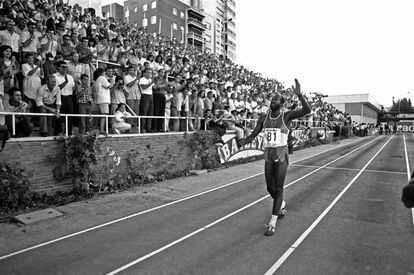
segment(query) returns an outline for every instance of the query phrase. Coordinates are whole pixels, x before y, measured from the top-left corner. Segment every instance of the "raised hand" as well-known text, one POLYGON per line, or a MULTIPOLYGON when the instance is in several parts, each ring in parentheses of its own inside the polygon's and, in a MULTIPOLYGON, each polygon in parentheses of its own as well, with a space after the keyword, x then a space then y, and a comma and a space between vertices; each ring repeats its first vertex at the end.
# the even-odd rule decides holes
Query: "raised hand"
POLYGON ((292 89, 295 94, 296 96, 297 94, 297 96, 301 94, 301 90, 300 85, 297 79, 295 79, 295 86, 292 86, 292 89))

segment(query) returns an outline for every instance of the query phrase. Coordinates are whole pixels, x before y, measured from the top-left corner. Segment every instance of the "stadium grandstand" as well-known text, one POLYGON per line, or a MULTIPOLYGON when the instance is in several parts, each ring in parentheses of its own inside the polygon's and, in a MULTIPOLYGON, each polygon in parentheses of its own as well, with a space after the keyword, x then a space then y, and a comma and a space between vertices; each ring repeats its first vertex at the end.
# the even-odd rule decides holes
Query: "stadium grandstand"
MULTIPOLYGON (((228 130, 234 129, 238 122, 248 126, 249 119, 256 119, 262 114, 267 112, 271 96, 280 92, 286 99, 286 108, 295 109, 300 103, 292 91, 281 84, 278 80, 266 78, 259 74, 222 56, 216 56, 162 35, 147 32, 145 28, 109 18, 100 17, 95 10, 82 7, 77 4, 70 5, 63 1, 41 0, 17 1, 6 0, 2 2, 0 24, 0 127, 7 130, 12 138, 33 136, 40 137, 75 134, 95 130, 111 134, 134 133, 151 133, 171 131, 192 131, 208 128, 211 121, 228 130)), ((325 102, 323 96, 308 97, 313 112, 303 121, 296 123, 294 127, 330 125, 334 123, 351 123, 350 115, 325 102)))

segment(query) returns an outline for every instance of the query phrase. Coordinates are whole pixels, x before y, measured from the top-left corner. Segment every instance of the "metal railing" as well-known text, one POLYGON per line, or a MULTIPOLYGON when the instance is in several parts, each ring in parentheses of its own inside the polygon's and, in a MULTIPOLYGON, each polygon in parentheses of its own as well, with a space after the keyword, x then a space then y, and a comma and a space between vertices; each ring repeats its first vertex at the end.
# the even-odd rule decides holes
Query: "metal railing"
MULTIPOLYGON (((33 116, 44 117, 63 118, 65 123, 65 136, 68 136, 68 126, 69 118, 85 117, 89 119, 98 118, 105 118, 105 130, 106 134, 109 134, 109 120, 115 118, 115 115, 89 114, 68 114, 60 113, 58 117, 55 113, 29 113, 7 112, 0 112, 0 116, 12 116, 12 134, 16 136, 16 116, 33 116)), ((194 131, 190 128, 192 121, 199 120, 204 120, 204 130, 207 126, 204 118, 200 117, 177 117, 155 116, 140 116, 132 115, 127 118, 128 121, 136 119, 138 122, 137 127, 139 132, 136 134, 141 134, 141 128, 142 120, 149 119, 164 119, 163 127, 165 131, 169 129, 168 126, 168 122, 171 121, 178 120, 179 126, 181 129, 177 132, 189 132, 194 131), (185 127, 183 131, 182 129, 181 120, 185 120, 185 127)))
MULTIPOLYGON (((127 118, 127 121, 138 121, 137 126, 138 131, 137 135, 141 135, 141 128, 142 120, 149 119, 155 120, 158 119, 163 119, 163 131, 170 131, 169 123, 175 124, 176 129, 178 124, 178 131, 172 131, 175 132, 190 132, 201 129, 208 129, 207 120, 203 117, 190 117, 192 116, 180 117, 154 116, 142 116, 132 115, 127 118), (194 129, 193 123, 198 123, 198 129, 194 129), (185 120, 185 122, 181 121, 185 120)), ((89 114, 66 114, 62 113, 58 116, 53 113, 29 113, 7 112, 0 112, 0 116, 11 116, 12 120, 12 136, 16 135, 16 116, 27 116, 48 117, 61 118, 64 120, 65 126, 64 132, 65 136, 69 136, 69 118, 77 118, 84 117, 90 120, 94 118, 105 118, 105 133, 109 135, 109 128, 110 119, 115 118, 115 115, 89 114)), ((308 121, 292 120, 292 129, 303 126, 306 127, 324 127, 325 123, 324 121, 308 121)), ((240 123, 248 128, 253 129, 256 125, 258 119, 250 119, 248 120, 244 120, 240 123)), ((223 122, 238 123, 232 119, 222 119, 223 122)))

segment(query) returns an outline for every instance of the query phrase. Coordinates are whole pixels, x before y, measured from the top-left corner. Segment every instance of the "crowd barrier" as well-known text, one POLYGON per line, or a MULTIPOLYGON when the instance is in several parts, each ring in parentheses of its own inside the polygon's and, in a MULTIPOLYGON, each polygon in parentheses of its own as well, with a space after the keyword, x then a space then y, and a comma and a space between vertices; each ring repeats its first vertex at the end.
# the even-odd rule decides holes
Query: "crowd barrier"
MULTIPOLYGON (((193 125, 197 123, 200 127, 196 130, 202 130, 207 129, 206 120, 202 117, 190 117, 192 116, 183 117, 150 116, 138 116, 134 114, 127 119, 129 121, 137 121, 136 128, 137 126, 137 135, 141 134, 141 125, 143 119, 163 119, 164 131, 168 131, 170 122, 180 123, 180 130, 177 132, 190 132, 194 131, 193 125), (181 121, 185 120, 185 122, 181 121)), ((91 114, 68 114, 60 113, 59 116, 63 119, 65 127, 64 130, 64 135, 69 136, 68 122, 69 118, 77 118, 84 117, 90 120, 94 118, 105 118, 105 130, 106 134, 110 134, 109 127, 111 118, 112 119, 116 117, 113 115, 91 114)), ((16 135, 16 116, 55 117, 57 117, 56 114, 50 113, 29 113, 7 112, 0 112, 0 116, 11 116, 12 120, 12 127, 11 131, 12 135, 16 135)), ((292 130, 298 127, 303 128, 313 128, 320 127, 317 125, 322 125, 323 121, 304 121, 294 120, 292 123, 292 130)), ((244 120, 243 123, 244 127, 250 126, 250 129, 253 130, 258 119, 251 119, 249 120, 244 120)), ((222 121, 234 122, 232 119, 223 119, 222 121)))

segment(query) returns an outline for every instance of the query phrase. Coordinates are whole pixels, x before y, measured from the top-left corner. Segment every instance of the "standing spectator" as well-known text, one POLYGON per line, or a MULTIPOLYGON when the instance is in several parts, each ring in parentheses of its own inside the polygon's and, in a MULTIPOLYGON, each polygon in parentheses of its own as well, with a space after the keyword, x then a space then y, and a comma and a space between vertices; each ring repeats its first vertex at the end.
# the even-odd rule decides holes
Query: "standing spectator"
POLYGON ((54 33, 53 29, 48 29, 45 36, 42 38, 40 42, 42 50, 44 54, 43 56, 44 58, 47 53, 51 53, 54 57, 56 56, 58 51, 60 51, 60 45, 54 33))
MULTIPOLYGON (((11 112, 24 113, 29 112, 31 106, 27 103, 22 100, 22 92, 18 88, 14 87, 8 91, 11 99, 4 101, 4 108, 6 112, 11 112)), ((30 121, 30 116, 15 116, 15 137, 26 137, 30 136, 33 128, 33 126, 30 121)), ((7 128, 11 136, 13 136, 12 134, 13 124, 11 116, 6 116, 6 122, 7 128)))
POLYGON ((48 76, 53 74, 57 72, 57 70, 53 63, 53 56, 51 53, 47 53, 45 58, 45 62, 43 64, 43 69, 44 77, 46 80, 48 76))
POLYGON ((1 31, 0 32, 0 44, 2 45, 6 45, 10 47, 13 54, 17 57, 19 52, 20 43, 21 43, 19 34, 15 31, 15 27, 16 27, 15 23, 12 19, 7 22, 6 29, 1 31))
POLYGON ((70 45, 76 49, 79 43, 78 36, 78 34, 74 32, 72 32, 70 36, 70 45))
MULTIPOLYGON (((92 91, 91 91, 89 78, 87 74, 82 74, 80 78, 80 83, 76 84, 75 89, 76 103, 77 101, 78 107, 78 113, 81 114, 91 114, 92 112, 92 91)), ((80 118, 79 133, 83 134, 88 131, 89 131, 90 127, 90 123, 86 123, 89 122, 91 118, 82 117, 80 118)))
POLYGON ((1 52, 0 65, 0 71, 3 71, 3 75, 4 89, 3 91, 7 91, 12 87, 16 86, 17 81, 16 76, 20 69, 19 63, 17 62, 16 58, 17 57, 12 55, 12 49, 11 47, 7 45, 8 46, 2 46, 0 52, 1 52))
POLYGON ((169 130, 169 118, 171 115, 171 111, 173 99, 174 98, 173 89, 172 85, 167 85, 165 99, 166 97, 165 113, 165 117, 166 117, 165 121, 165 125, 164 128, 167 133, 169 130))
POLYGON ((209 109, 211 111, 213 108, 213 104, 214 100, 212 91, 210 91, 207 93, 207 97, 204 98, 204 104, 205 110, 209 109))
MULTIPOLYGON (((162 70, 159 71, 159 76, 154 78, 153 94, 154 102, 154 116, 164 117, 165 115, 166 97, 167 92, 166 91, 167 83, 165 79, 165 72, 162 70)), ((163 125, 165 124, 163 118, 156 118, 154 121, 153 130, 157 132, 164 132, 163 125)))
POLYGON ((116 48, 117 40, 116 38, 112 38, 109 45, 110 46, 109 51, 109 61, 115 63, 117 62, 119 51, 117 47, 116 48))
MULTIPOLYGON (((57 119, 60 117, 60 113, 61 99, 60 90, 56 83, 56 79, 54 75, 49 75, 47 79, 47 84, 41 86, 37 92, 36 99, 37 108, 38 107, 42 113, 53 113, 57 118, 53 120, 54 122, 54 135, 58 135, 60 133, 61 129, 60 121, 57 119)), ((51 127, 52 121, 51 117, 44 116, 40 118, 40 127, 41 135, 44 137, 49 135, 49 128, 51 127)))
POLYGON ((140 107, 141 97, 142 99, 141 91, 139 83, 139 73, 133 66, 129 66, 127 72, 128 72, 124 77, 124 83, 126 90, 128 94, 127 99, 127 103, 128 105, 136 116, 140 115, 140 107))
POLYGON ((89 74, 87 74, 88 71, 87 72, 87 67, 83 64, 79 63, 79 55, 76 51, 72 53, 71 59, 72 60, 67 63, 68 70, 67 68, 67 73, 72 76, 76 84, 82 80, 80 78, 82 74, 86 74, 88 75, 88 80, 89 78, 89 74))
MULTIPOLYGON (((34 109, 35 105, 36 99, 36 94, 37 90, 41 87, 41 77, 43 76, 43 72, 42 68, 38 65, 34 64, 34 53, 29 53, 26 57, 28 63, 22 64, 22 72, 24 77, 23 84, 23 89, 24 95, 27 100, 31 105, 34 109)), ((32 111, 34 110, 29 110, 32 111)))
POLYGON ((205 114, 204 97, 204 93, 205 92, 201 91, 199 92, 198 92, 195 105, 195 110, 194 114, 196 117, 195 124, 194 126, 195 130, 200 130, 201 128, 202 118, 203 118, 205 114))
POLYGON ((20 38, 22 45, 22 54, 23 58, 27 58, 28 54, 33 54, 35 58, 36 56, 40 47, 40 43, 39 39, 41 35, 35 32, 36 28, 36 25, 32 22, 27 23, 28 28, 25 32, 24 30, 20 36, 20 38))
MULTIPOLYGON (((67 65, 65 61, 61 61, 56 64, 58 72, 54 74, 58 86, 61 92, 61 112, 68 114, 73 114, 74 107, 73 104, 73 92, 75 85, 74 80, 72 76, 67 74, 67 65)), ((72 135, 73 122, 73 118, 69 116, 68 121, 68 136, 72 135)))
POLYGON ((83 41, 77 45, 76 50, 79 54, 79 62, 85 64, 90 64, 92 60, 92 55, 93 55, 89 47, 89 41, 88 37, 83 37, 81 41, 83 41))
POLYGON ((111 90, 111 114, 115 114, 117 108, 120 103, 126 104, 127 100, 125 99, 127 98, 129 93, 127 89, 125 88, 124 84, 124 80, 121 76, 117 76, 115 80, 115 82, 114 86, 111 90))
POLYGON ((74 52, 76 52, 75 48, 70 44, 70 37, 68 34, 64 34, 66 35, 63 35, 63 42, 61 45, 61 52, 64 59, 68 61, 72 59, 72 56, 74 52))
MULTIPOLYGON (((153 70, 146 68, 143 72, 143 77, 140 78, 139 83, 142 93, 140 108, 140 116, 153 116, 153 95, 152 86, 154 85, 151 76, 153 70)), ((152 118, 143 118, 141 126, 142 134, 147 132, 151 133, 152 131, 151 127, 152 122, 152 118)))
MULTIPOLYGON (((103 115, 109 115, 109 104, 111 103, 110 94, 110 90, 114 85, 108 81, 105 75, 105 71, 101 68, 98 68, 95 72, 94 74, 96 99, 96 103, 99 107, 100 113, 103 115)), ((100 129, 103 134, 105 131, 105 126, 106 118, 102 116, 100 123, 100 129)))
MULTIPOLYGON (((177 127, 177 130, 174 127, 174 132, 175 131, 181 130, 179 131, 186 131, 187 127, 187 124, 186 120, 180 118, 185 117, 183 118, 187 117, 190 111, 190 100, 189 95, 190 91, 188 87, 184 87, 184 88, 181 93, 180 91, 175 98, 175 104, 177 111, 178 117, 180 117, 179 123, 179 127, 177 127)), ((172 116, 176 116, 174 115, 172 114, 172 116)))
MULTIPOLYGON (((105 62, 109 61, 110 48, 107 37, 101 37, 100 39, 100 43, 98 44, 97 51, 97 56, 98 60, 107 61, 105 62)), ((99 63, 100 67, 105 68, 106 68, 106 64, 104 63, 99 63)))

